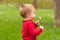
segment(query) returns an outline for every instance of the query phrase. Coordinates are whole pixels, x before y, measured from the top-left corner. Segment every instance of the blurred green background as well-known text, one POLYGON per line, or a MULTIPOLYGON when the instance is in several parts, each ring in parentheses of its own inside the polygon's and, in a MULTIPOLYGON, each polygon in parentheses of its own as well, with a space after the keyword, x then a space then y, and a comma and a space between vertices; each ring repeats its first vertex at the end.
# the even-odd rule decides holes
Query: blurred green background
MULTIPOLYGON (((46 8, 44 9, 49 8, 53 8, 54 6, 54 0, 37 0, 37 7, 40 8, 46 8)), ((31 4, 33 4, 33 0, 2 0, 1 3, 6 4, 14 4, 12 5, 21 4, 28 4, 26 3, 31 4)))

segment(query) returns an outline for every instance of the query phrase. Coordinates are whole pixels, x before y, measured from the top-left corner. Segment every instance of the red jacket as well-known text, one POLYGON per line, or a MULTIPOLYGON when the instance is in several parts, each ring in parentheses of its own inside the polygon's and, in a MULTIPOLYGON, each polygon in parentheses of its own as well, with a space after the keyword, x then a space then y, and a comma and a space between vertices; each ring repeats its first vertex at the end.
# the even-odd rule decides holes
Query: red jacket
POLYGON ((24 20, 22 26, 22 40, 36 40, 37 35, 39 35, 42 31, 42 29, 40 27, 37 31, 36 29, 37 25, 30 20, 24 20))

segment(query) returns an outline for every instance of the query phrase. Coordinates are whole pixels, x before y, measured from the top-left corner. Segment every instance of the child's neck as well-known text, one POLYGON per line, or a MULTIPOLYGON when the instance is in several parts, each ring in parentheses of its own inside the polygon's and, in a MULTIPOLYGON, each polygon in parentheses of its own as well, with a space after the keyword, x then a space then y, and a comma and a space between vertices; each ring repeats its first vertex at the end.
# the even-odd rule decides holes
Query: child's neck
POLYGON ((32 20, 29 18, 25 18, 22 20, 32 20))

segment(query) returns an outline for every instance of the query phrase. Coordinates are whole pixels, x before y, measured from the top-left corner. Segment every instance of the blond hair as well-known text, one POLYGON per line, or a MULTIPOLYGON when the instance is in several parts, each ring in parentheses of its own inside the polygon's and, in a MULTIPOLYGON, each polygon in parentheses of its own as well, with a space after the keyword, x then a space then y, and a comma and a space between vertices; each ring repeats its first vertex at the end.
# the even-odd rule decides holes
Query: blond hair
POLYGON ((20 11, 20 15, 24 18, 25 18, 27 13, 31 13, 33 8, 34 8, 34 6, 30 4, 23 4, 22 6, 21 4, 20 11))

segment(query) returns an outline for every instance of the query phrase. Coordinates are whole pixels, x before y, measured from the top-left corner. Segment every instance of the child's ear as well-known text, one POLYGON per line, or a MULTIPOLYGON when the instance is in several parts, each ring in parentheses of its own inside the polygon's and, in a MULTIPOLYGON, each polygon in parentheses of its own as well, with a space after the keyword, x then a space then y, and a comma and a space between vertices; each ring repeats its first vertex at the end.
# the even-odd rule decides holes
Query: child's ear
POLYGON ((28 16, 30 15, 29 12, 25 15, 28 16))
POLYGON ((29 13, 27 13, 26 16, 29 16, 29 13))

